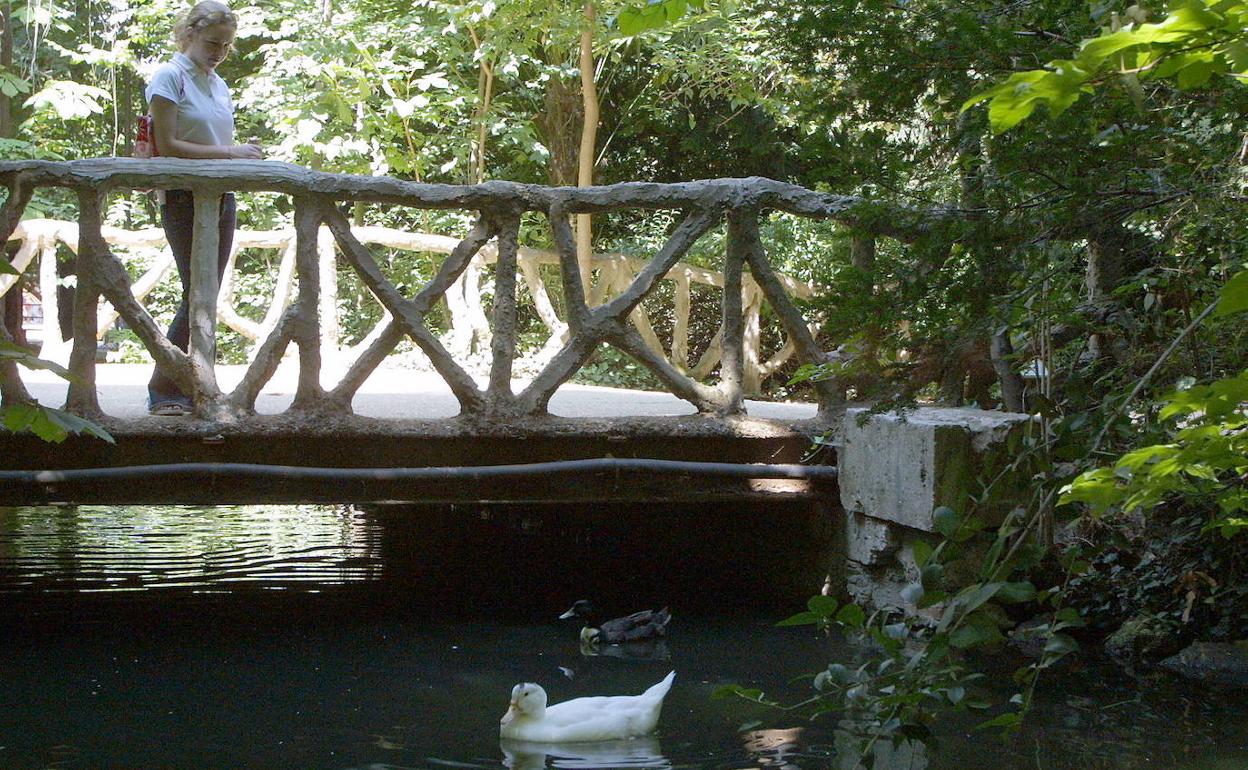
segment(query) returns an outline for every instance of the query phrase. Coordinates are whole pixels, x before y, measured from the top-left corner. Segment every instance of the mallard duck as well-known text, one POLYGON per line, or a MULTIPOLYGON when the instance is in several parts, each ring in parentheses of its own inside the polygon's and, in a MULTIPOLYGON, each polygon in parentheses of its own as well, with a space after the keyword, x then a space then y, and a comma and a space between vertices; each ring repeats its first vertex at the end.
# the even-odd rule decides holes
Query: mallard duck
POLYGON ((666 636, 666 627, 672 617, 666 607, 656 611, 650 610, 643 610, 624 617, 598 622, 599 614, 593 604, 587 600, 582 599, 575 602, 567 611, 560 615, 560 619, 579 618, 584 624, 580 636, 582 642, 587 644, 598 643, 615 644, 645 640, 666 636))
POLYGON ((675 675, 673 670, 661 681, 637 696, 600 696, 576 698, 547 707, 547 694, 542 687, 534 683, 517 684, 513 689, 508 710, 500 721, 500 736, 506 739, 547 743, 570 743, 615 740, 648 734, 657 726, 664 698, 669 691, 675 675))

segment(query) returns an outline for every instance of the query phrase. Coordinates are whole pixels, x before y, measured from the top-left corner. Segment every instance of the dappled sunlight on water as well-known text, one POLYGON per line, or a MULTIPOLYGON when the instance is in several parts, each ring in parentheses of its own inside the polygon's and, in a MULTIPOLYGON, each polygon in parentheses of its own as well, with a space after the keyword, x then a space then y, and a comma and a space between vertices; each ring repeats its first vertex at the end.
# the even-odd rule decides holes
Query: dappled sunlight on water
POLYGON ((35 587, 44 591, 135 591, 176 588, 199 591, 228 591, 250 586, 280 588, 296 584, 330 586, 377 579, 383 568, 379 553, 379 525, 350 507, 298 506, 173 507, 137 506, 46 506, 27 508, 0 508, 0 592, 17 592, 35 587))

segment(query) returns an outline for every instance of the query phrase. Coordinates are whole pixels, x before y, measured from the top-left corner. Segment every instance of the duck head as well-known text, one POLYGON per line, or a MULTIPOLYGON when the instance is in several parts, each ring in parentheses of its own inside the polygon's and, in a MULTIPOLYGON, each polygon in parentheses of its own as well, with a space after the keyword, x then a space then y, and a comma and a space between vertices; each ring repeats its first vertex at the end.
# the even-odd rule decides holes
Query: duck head
POLYGON ((576 601, 569 609, 559 616, 560 621, 575 618, 583 620, 588 620, 597 615, 596 609, 590 601, 583 599, 576 601))
POLYGON ((542 687, 534 683, 522 683, 514 686, 512 692, 508 710, 500 720, 500 725, 507 725, 516 720, 522 718, 540 719, 544 714, 547 702, 547 694, 542 687))

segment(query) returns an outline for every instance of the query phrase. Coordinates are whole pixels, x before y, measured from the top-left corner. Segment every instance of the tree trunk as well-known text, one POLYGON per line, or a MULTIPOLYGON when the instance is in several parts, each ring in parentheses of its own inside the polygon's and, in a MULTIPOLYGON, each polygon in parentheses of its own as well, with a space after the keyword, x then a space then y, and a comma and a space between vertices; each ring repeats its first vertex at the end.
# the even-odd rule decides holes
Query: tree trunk
MULTIPOLYGON (((592 2, 587 2, 584 7, 585 24, 580 37, 579 65, 582 94, 583 117, 578 158, 578 171, 577 184, 581 187, 592 186, 596 151, 596 139, 599 120, 599 105, 595 82, 595 65, 592 48, 595 19, 595 10, 592 2)), ((576 220, 577 256, 583 289, 588 296, 592 282, 592 223, 590 214, 578 214, 576 220)))
MULTIPOLYGON (((483 55, 479 60, 477 105, 473 113, 473 119, 476 125, 476 138, 472 149, 473 183, 481 184, 485 178, 486 145, 488 134, 486 119, 491 107, 495 75, 493 67, 483 55)), ((475 30, 469 27, 469 33, 475 47, 480 53, 481 41, 475 30)))
POLYGON ((1020 412, 1024 410, 1023 394, 1024 384, 1022 377, 1018 374, 1013 356, 1014 352, 1007 328, 991 336, 990 352, 994 368, 1001 386, 1003 407, 1009 411, 1020 412))
MULTIPOLYGON (((982 144, 980 140, 982 128, 972 123, 970 114, 964 113, 958 117, 955 127, 957 139, 957 166, 959 181, 959 205, 962 209, 974 212, 982 207, 982 144)), ((944 359, 938 384, 940 401, 946 405, 959 406, 965 404, 971 368, 967 363, 977 346, 976 329, 970 328, 962 332, 971 336, 959 336, 943 351, 944 359)), ((980 290, 972 295, 971 304, 976 307, 971 316, 985 318, 990 308, 985 284, 980 290)), ((982 265, 986 261, 982 249, 971 243, 966 245, 977 262, 982 265)), ((986 283, 986 273, 981 269, 979 278, 986 283)))
MULTIPOLYGON (((18 345, 26 346, 26 340, 22 323, 22 281, 20 277, 3 297, 3 324, 8 329, 9 335, 18 345)), ((4 27, 0 31, 0 69, 11 71, 13 60, 13 39, 11 11, 11 1, 0 2, 0 24, 4 27)), ((0 138, 13 138, 12 98, 6 94, 0 93, 0 138)), ((10 256, 9 250, 5 249, 3 258, 7 260, 10 256)))
MULTIPOLYGON (((3 0, 0 4, 0 22, 3 26, 0 30, 0 67, 11 72, 13 61, 12 5, 10 0, 3 0)), ((7 138, 13 138, 13 122, 11 97, 6 94, 0 93, 0 137, 7 138)))
POLYGON ((542 141, 549 151, 548 176, 550 184, 556 186, 575 185, 577 178, 577 141, 575 127, 580 123, 582 106, 579 95, 568 81, 552 78, 547 81, 544 96, 544 109, 535 118, 535 123, 542 141))
MULTIPOLYGON (((1085 277, 1085 284, 1091 306, 1104 308, 1099 314, 1125 326, 1128 313, 1119 312, 1119 303, 1114 297, 1114 291, 1128 278, 1147 266, 1155 244, 1146 236, 1128 231, 1119 224, 1112 224, 1090 234, 1088 240, 1088 259, 1085 277)), ((1090 335, 1088 349, 1094 361, 1108 356, 1116 362, 1122 363, 1131 355, 1124 335, 1107 332, 1090 335)))

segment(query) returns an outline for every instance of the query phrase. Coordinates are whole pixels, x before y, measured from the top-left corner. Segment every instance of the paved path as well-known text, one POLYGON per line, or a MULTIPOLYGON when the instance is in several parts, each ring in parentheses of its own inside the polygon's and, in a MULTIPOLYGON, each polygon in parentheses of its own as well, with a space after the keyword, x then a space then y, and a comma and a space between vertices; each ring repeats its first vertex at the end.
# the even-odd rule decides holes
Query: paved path
MULTIPOLYGON (((433 373, 405 369, 383 368, 374 372, 357 393, 353 401, 353 410, 359 415, 383 418, 446 418, 458 413, 458 403, 442 379, 433 373)), ((692 405, 670 394, 572 384, 565 384, 555 394, 550 403, 550 413, 567 417, 604 417, 688 415, 697 412, 692 405)), ((146 414, 146 385, 152 366, 137 364, 99 364, 96 371, 100 405, 105 413, 120 418, 140 417, 146 414)), ((277 414, 283 412, 293 400, 297 372, 293 366, 283 365, 261 392, 256 405, 259 414, 277 414)), ((48 372, 22 369, 22 377, 32 395, 45 405, 60 406, 65 402, 66 382, 48 372)), ((777 403, 746 401, 750 416, 790 421, 813 418, 818 410, 814 403, 777 403)), ((244 366, 217 366, 218 381, 223 390, 230 391, 242 377, 244 366)), ((512 387, 517 393, 525 384, 518 380, 512 387)))

